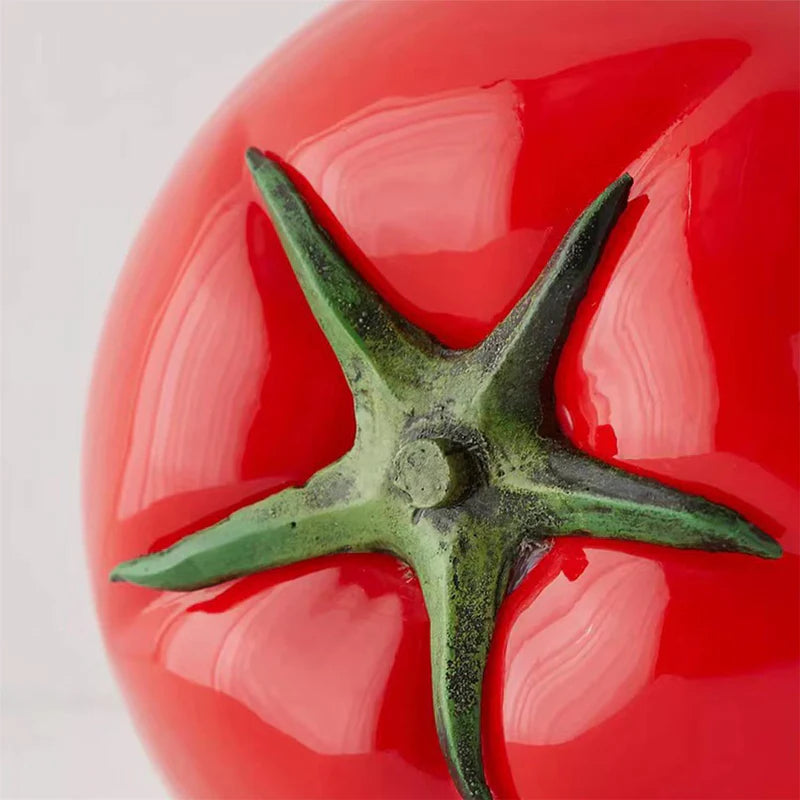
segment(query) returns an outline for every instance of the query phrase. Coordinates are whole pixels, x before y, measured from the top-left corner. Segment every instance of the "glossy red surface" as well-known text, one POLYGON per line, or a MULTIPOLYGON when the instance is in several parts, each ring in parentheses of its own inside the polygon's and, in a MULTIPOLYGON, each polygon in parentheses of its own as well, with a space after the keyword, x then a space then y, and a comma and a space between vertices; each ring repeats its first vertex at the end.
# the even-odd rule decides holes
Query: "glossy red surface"
POLYGON ((528 798, 771 798, 799 796, 800 688, 798 665, 798 372, 800 361, 798 306, 798 6, 794 4, 372 3, 336 7, 259 68, 200 133, 163 191, 133 248, 113 303, 97 361, 86 436, 85 499, 91 569, 106 642, 141 732, 176 792, 185 797, 455 798, 436 739, 431 708, 426 616, 418 586, 402 565, 385 556, 343 556, 274 571, 191 594, 160 593, 105 581, 114 563, 163 545, 286 483, 298 483, 348 449, 355 429, 347 385, 302 296, 243 165, 250 144, 276 153, 306 177, 309 197, 353 262, 403 314, 455 347, 483 338, 525 290, 584 205, 625 169, 635 176, 632 202, 615 230, 565 348, 557 378, 559 416, 565 432, 585 451, 729 504, 779 539, 787 552, 780 561, 563 539, 505 603, 491 655, 484 698, 487 771, 498 796, 528 798))

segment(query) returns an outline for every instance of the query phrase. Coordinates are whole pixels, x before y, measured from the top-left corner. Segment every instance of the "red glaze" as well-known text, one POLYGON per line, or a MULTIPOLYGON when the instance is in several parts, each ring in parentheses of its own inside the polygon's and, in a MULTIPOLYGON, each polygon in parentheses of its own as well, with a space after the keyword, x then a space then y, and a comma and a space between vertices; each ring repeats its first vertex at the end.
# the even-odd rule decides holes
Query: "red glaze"
POLYGON ((632 204, 617 226, 565 347, 556 382, 564 432, 583 450, 733 506, 780 540, 787 552, 780 561, 563 539, 508 600, 500 616, 484 693, 487 771, 499 796, 527 798, 772 798, 797 796, 800 692, 798 665, 798 195, 798 6, 794 4, 372 3, 336 7, 260 67, 200 133, 164 190, 129 256, 107 324, 96 367, 86 437, 85 496, 91 569, 107 645, 143 736, 178 795, 221 798, 456 798, 435 735, 431 706, 426 616, 417 583, 399 563, 383 556, 342 556, 286 568, 190 594, 159 593, 105 580, 115 562, 155 549, 287 483, 298 483, 348 449, 354 432, 351 399, 337 363, 311 316, 243 165, 247 145, 274 151, 305 176, 311 199, 352 261, 402 313, 452 346, 473 345, 495 325, 532 281, 582 207, 625 169, 635 176, 632 204))

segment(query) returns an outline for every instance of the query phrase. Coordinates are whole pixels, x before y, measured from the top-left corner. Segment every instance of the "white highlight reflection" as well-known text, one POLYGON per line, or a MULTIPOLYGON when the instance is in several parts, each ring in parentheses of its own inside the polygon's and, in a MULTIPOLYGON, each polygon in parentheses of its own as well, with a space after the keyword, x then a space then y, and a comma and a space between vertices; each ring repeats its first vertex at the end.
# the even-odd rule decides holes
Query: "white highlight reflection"
POLYGON ((689 203, 690 171, 687 154, 653 168, 637 187, 637 194, 646 195, 648 204, 621 258, 591 324, 584 347, 582 364, 588 378, 604 395, 597 409, 606 412, 599 425, 611 424, 617 439, 617 457, 629 460, 658 454, 663 458, 702 454, 713 449, 713 432, 719 401, 712 353, 692 284, 692 266, 686 238, 687 219, 692 214, 689 203), (602 364, 602 374, 593 374, 592 364, 602 364), (647 314, 647 307, 658 305, 658 314, 647 314), (680 431, 673 425, 676 416, 683 420, 680 431))
POLYGON ((243 437, 236 426, 249 423, 251 415, 242 412, 242 404, 250 400, 253 415, 257 411, 260 383, 269 358, 263 313, 248 263, 241 206, 227 209, 223 205, 200 234, 165 303, 146 353, 120 495, 118 515, 123 520, 166 496, 231 483, 238 475, 243 437), (219 364, 217 382, 209 385, 206 365, 209 360, 219 364), (204 452, 198 453, 197 442, 207 442, 204 452))
POLYGON ((335 209, 340 223, 372 259, 395 255, 399 250, 406 255, 438 252, 443 250, 473 251, 508 233, 509 208, 517 158, 523 139, 517 112, 520 100, 511 82, 502 82, 492 87, 451 92, 419 99, 395 98, 379 102, 358 115, 339 123, 336 128, 304 142, 288 158, 315 187, 329 206, 335 209), (458 193, 458 202, 442 203, 442 185, 458 193))
POLYGON ((571 582, 562 574, 549 584, 514 621, 506 652, 506 683, 502 707, 507 741, 535 745, 548 745, 568 742, 616 713, 632 700, 650 679, 657 655, 663 617, 670 594, 661 566, 653 561, 614 551, 590 550, 588 566, 576 581, 571 582))
MULTIPOLYGON (((221 611, 200 611, 191 607, 220 595, 222 586, 185 595, 168 594, 156 599, 140 617, 144 631, 152 631, 154 614, 164 616, 154 659, 175 675, 233 697, 268 724, 289 735, 316 752, 327 754, 372 753, 384 692, 402 635, 402 606, 399 597, 393 593, 371 598, 358 585, 342 585, 336 567, 315 571, 263 590, 221 611)), ((138 642, 136 619, 125 635, 128 647, 136 650, 151 647, 151 635, 138 642)))

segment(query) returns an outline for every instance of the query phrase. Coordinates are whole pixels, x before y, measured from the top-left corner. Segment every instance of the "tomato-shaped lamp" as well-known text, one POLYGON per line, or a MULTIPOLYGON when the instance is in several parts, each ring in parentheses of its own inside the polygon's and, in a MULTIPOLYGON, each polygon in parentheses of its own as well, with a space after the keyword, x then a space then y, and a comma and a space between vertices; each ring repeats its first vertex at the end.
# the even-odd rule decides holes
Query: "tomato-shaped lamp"
POLYGON ((177 795, 214 798, 787 798, 800 794, 800 693, 797 554, 800 525, 799 9, 795 3, 394 3, 342 4, 323 16, 257 69, 198 135, 160 196, 127 261, 103 335, 91 394, 85 449, 85 500, 91 569, 107 647, 141 733, 177 795))

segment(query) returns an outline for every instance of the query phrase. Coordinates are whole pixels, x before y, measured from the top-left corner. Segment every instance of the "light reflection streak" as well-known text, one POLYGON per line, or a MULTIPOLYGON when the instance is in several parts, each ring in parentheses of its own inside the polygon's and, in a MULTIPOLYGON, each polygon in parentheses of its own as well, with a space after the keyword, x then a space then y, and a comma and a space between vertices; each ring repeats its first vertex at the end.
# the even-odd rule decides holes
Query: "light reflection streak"
POLYGON ((118 506, 119 519, 125 519, 167 496, 230 483, 238 477, 243 438, 238 426, 248 425, 257 405, 262 374, 270 360, 261 305, 246 256, 241 206, 220 209, 204 232, 204 246, 195 248, 178 280, 154 331, 143 370, 118 506), (207 362, 219 364, 219 378, 212 384, 208 380, 207 362), (243 403, 251 405, 250 413, 242 411, 243 403), (205 442, 202 452, 198 452, 197 442, 205 442))
POLYGON ((713 450, 714 425, 719 403, 712 352, 692 284, 692 267, 686 238, 687 216, 690 212, 687 191, 690 175, 687 155, 661 164, 638 185, 637 193, 647 195, 648 203, 624 251, 592 321, 580 359, 590 384, 603 387, 602 401, 595 404, 599 425, 611 425, 616 436, 618 458, 634 459, 658 453, 665 458, 705 453, 713 450), (641 310, 658 302, 659 313, 650 315, 641 310), (602 364, 602 376, 592 372, 595 364, 602 364), (684 420, 680 430, 675 431, 674 418, 684 420), (643 330, 641 320, 647 318, 648 324, 643 330))
POLYGON ((137 634, 139 630, 151 631, 155 624, 160 631, 152 658, 173 674, 236 699, 265 722, 322 754, 372 753, 384 694, 402 634, 402 610, 400 598, 392 593, 370 598, 360 586, 342 584, 338 568, 325 568, 260 591, 242 601, 212 614, 196 606, 218 595, 225 586, 183 595, 168 594, 154 600, 140 616, 133 620, 123 637, 123 646, 138 649, 153 638, 137 634))
POLYGON ((587 568, 574 583, 561 573, 523 610, 513 624, 505 656, 506 683, 503 700, 503 716, 507 741, 532 745, 550 745, 570 741, 613 715, 631 701, 650 680, 657 655, 663 618, 670 594, 661 566, 654 561, 614 551, 591 550, 587 568))

